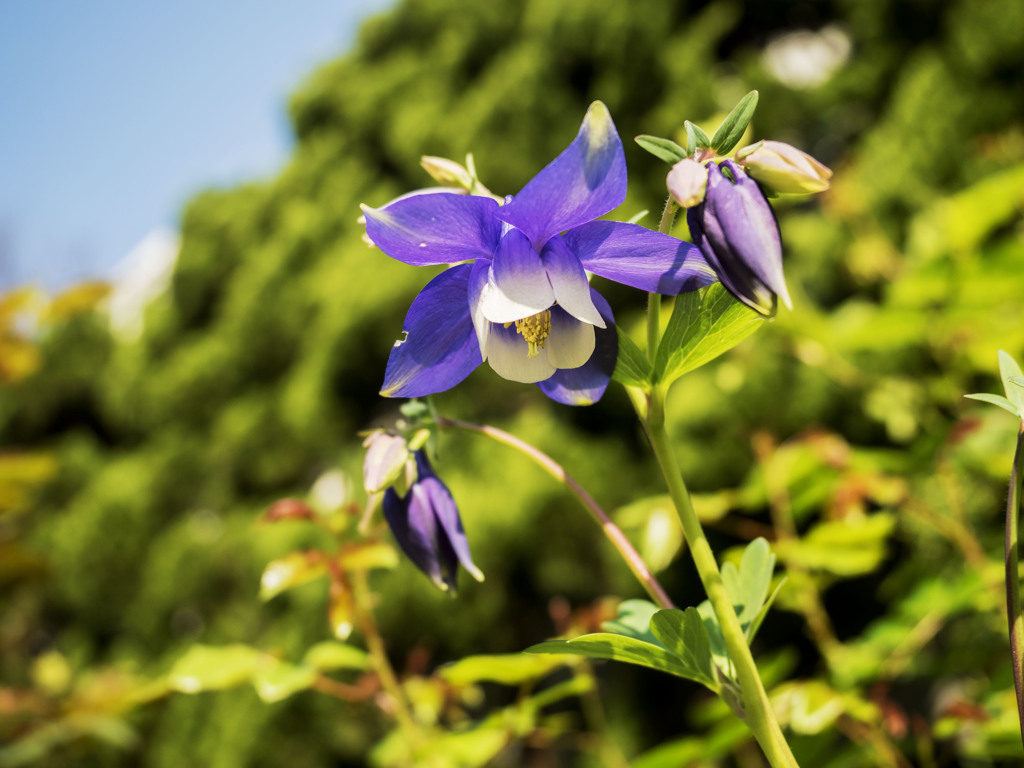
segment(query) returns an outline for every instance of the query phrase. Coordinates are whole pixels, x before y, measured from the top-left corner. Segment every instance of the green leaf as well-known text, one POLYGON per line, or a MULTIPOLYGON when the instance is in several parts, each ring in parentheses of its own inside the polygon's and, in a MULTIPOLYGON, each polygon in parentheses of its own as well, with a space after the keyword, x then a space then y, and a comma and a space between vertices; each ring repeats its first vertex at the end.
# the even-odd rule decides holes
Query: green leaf
POLYGON ((266 703, 274 703, 285 699, 296 693, 311 687, 317 679, 317 671, 309 667, 291 664, 274 659, 262 665, 252 677, 252 682, 259 698, 266 703))
POLYGON ((696 676, 694 670, 660 645, 656 645, 633 638, 611 633, 597 633, 585 635, 571 640, 554 640, 540 643, 525 649, 524 653, 581 655, 594 658, 620 661, 646 667, 703 683, 702 679, 696 676))
POLYGON ((618 337, 618 353, 615 371, 612 376, 614 380, 627 386, 633 386, 646 389, 651 383, 651 366, 647 357, 618 324, 616 328, 618 337))
POLYGON ((640 599, 634 599, 621 602, 618 606, 618 616, 613 620, 602 622, 602 629, 608 632, 633 638, 650 644, 659 645, 660 643, 650 629, 650 623, 653 616, 658 612, 659 608, 652 602, 640 599))
POLYGON ((716 131, 711 141, 711 146, 720 155, 726 155, 732 150, 742 137, 755 111, 758 100, 758 92, 754 90, 745 95, 737 105, 730 113, 716 131))
POLYGON ((367 668, 369 659, 367 652, 354 646, 334 641, 323 641, 309 648, 302 663, 318 671, 327 671, 339 669, 350 669, 363 670, 367 668))
POLYGON ((326 575, 327 569, 326 562, 320 551, 295 551, 268 563, 261 577, 259 596, 261 600, 267 601, 287 590, 326 575))
POLYGON ((687 151, 676 143, 668 139, 649 135, 640 135, 635 137, 635 141, 645 150, 669 164, 673 165, 688 156, 687 151))
POLYGON ((782 577, 776 586, 762 606, 752 621, 750 625, 745 631, 748 643, 752 642, 771 607, 786 581, 786 577, 782 577))
POLYGON ((738 570, 730 563, 725 563, 722 568, 722 579, 749 642, 749 631, 767 596, 775 563, 775 558, 766 540, 758 537, 745 548, 738 570))
POLYGON ((251 647, 239 644, 222 646, 194 645, 173 666, 168 676, 168 685, 179 692, 189 693, 230 688, 249 680, 260 664, 263 657, 261 652, 251 647))
POLYGON ((695 149, 711 147, 711 140, 701 128, 687 120, 683 123, 687 137, 687 148, 693 147, 694 149, 690 150, 688 154, 692 154, 695 149))
POLYGON ((1011 401, 1002 396, 987 393, 965 394, 966 398, 989 403, 997 406, 1019 417, 1024 418, 1024 416, 1011 401))
POLYGON ((717 691, 719 687, 713 668, 712 656, 709 638, 697 609, 692 606, 684 610, 675 609, 658 611, 651 619, 650 629, 664 647, 672 653, 691 671, 692 679, 699 681, 711 689, 717 691))
POLYGON ((812 570, 822 571, 845 577, 853 577, 870 573, 878 567, 886 555, 887 541, 895 527, 896 519, 892 513, 879 512, 863 518, 856 517, 818 523, 799 539, 785 540, 776 543, 776 549, 780 557, 812 570))
POLYGON ((654 369, 654 379, 668 383, 712 360, 738 344, 762 326, 763 317, 733 298, 719 282, 704 289, 683 294, 677 297, 673 313, 657 351, 654 369))
POLYGON ((563 665, 563 661, 536 656, 525 656, 521 654, 508 654, 506 655, 481 655, 465 657, 443 668, 440 672, 441 677, 455 685, 467 685, 482 681, 496 682, 508 685, 516 685, 542 677, 555 668, 563 665))
POLYGON ((1011 379, 1024 376, 1020 366, 1011 355, 1000 349, 998 354, 1000 373, 1007 399, 1014 404, 1018 413, 1024 413, 1024 389, 1017 385, 1011 385, 1011 379))

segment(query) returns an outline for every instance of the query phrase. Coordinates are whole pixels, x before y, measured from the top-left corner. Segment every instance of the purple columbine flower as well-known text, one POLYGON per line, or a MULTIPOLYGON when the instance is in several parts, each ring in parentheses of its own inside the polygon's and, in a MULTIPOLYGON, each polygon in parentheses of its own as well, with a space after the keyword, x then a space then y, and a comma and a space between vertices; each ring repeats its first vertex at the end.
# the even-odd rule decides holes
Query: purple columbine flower
POLYGON ((400 496, 392 486, 386 490, 383 499, 384 516, 399 546, 409 559, 441 589, 455 591, 457 584, 457 574, 460 563, 478 582, 483 580, 483 574, 472 562, 466 537, 456 505, 448 489, 434 473, 425 455, 420 451, 414 451, 417 476, 405 496, 400 496))
POLYGON ((470 195, 436 194, 409 197, 376 210, 363 206, 368 236, 386 255, 411 265, 455 264, 430 282, 413 302, 403 325, 407 337, 392 349, 382 390, 384 396, 413 397, 444 391, 460 383, 485 359, 502 378, 538 385, 552 400, 575 405, 590 404, 601 398, 616 364, 617 338, 609 305, 589 286, 586 271, 646 291, 673 295, 714 283, 715 275, 696 246, 636 225, 595 220, 623 203, 626 193, 626 168, 622 145, 605 105, 593 102, 573 143, 501 207, 494 199, 470 195))
POLYGON ((693 238, 722 283, 737 299, 762 314, 768 315, 774 311, 777 296, 791 309, 791 303, 783 276, 781 241, 779 228, 767 199, 757 183, 741 168, 729 159, 719 164, 709 162, 707 191, 701 203, 687 210, 687 220, 693 238))

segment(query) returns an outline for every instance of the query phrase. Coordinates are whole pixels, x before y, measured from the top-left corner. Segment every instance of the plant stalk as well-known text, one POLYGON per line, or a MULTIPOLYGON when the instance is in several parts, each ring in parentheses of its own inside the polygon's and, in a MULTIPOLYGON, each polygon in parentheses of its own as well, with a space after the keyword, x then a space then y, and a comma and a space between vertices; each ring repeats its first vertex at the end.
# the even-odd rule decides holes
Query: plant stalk
POLYGON ((1022 669, 1022 651, 1024 651, 1024 619, 1022 615, 1019 582, 1019 515, 1024 479, 1024 418, 1019 427, 1017 444, 1009 484, 1006 514, 1005 545, 1005 561, 1006 593, 1012 668, 1018 709, 1018 715, 1022 730, 1022 744, 1024 744, 1024 669, 1022 669))
POLYGON ((436 416, 435 420, 438 425, 445 428, 455 427, 479 433, 517 450, 531 459, 558 481, 562 482, 572 492, 601 528, 607 538, 618 551, 627 565, 655 603, 661 608, 674 608, 673 603, 639 554, 620 529, 577 481, 568 474, 564 468, 549 456, 533 446, 509 433, 495 427, 436 416))
POLYGON ((664 477, 681 523, 697 570, 719 623, 740 686, 746 721, 773 768, 798 768, 797 764, 772 709, 739 621, 725 587, 715 558, 694 509, 665 429, 664 410, 665 388, 654 384, 650 394, 646 420, 639 414, 664 477))

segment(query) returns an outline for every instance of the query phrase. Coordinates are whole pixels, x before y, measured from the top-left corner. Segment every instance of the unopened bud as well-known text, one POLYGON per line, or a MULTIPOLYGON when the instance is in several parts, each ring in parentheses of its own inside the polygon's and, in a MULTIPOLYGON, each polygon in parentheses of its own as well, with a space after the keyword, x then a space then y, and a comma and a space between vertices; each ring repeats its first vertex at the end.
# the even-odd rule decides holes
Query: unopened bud
POLYGON ((736 155, 736 162, 757 181, 774 192, 801 194, 817 193, 829 188, 833 171, 806 153, 788 144, 776 141, 765 140, 739 150, 736 155))
POLYGON ((454 161, 444 158, 432 156, 422 156, 421 165, 428 174, 436 181, 446 187, 454 187, 469 190, 473 185, 473 178, 469 171, 462 165, 454 161))
POLYGON ((672 197, 681 208, 690 208, 701 203, 704 198, 707 186, 708 176, 708 170, 705 165, 690 158, 686 158, 674 164, 667 177, 667 187, 672 197))
POLYGON ((404 473, 410 454, 404 437, 390 434, 380 429, 370 434, 363 443, 367 449, 364 465, 364 485, 367 493, 375 493, 385 490, 401 478, 404 473))

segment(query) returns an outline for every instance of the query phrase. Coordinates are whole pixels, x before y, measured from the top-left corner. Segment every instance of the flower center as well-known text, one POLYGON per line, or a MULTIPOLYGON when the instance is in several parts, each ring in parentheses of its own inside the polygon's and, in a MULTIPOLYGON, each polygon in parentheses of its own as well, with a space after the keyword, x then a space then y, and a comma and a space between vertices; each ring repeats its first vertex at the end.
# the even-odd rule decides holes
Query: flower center
MULTIPOLYGON (((533 358, 539 354, 539 349, 545 347, 545 342, 551 332, 551 315, 550 310, 545 310, 534 315, 515 321, 516 330, 529 345, 528 357, 533 358)), ((506 323, 506 328, 511 323, 506 323)))

